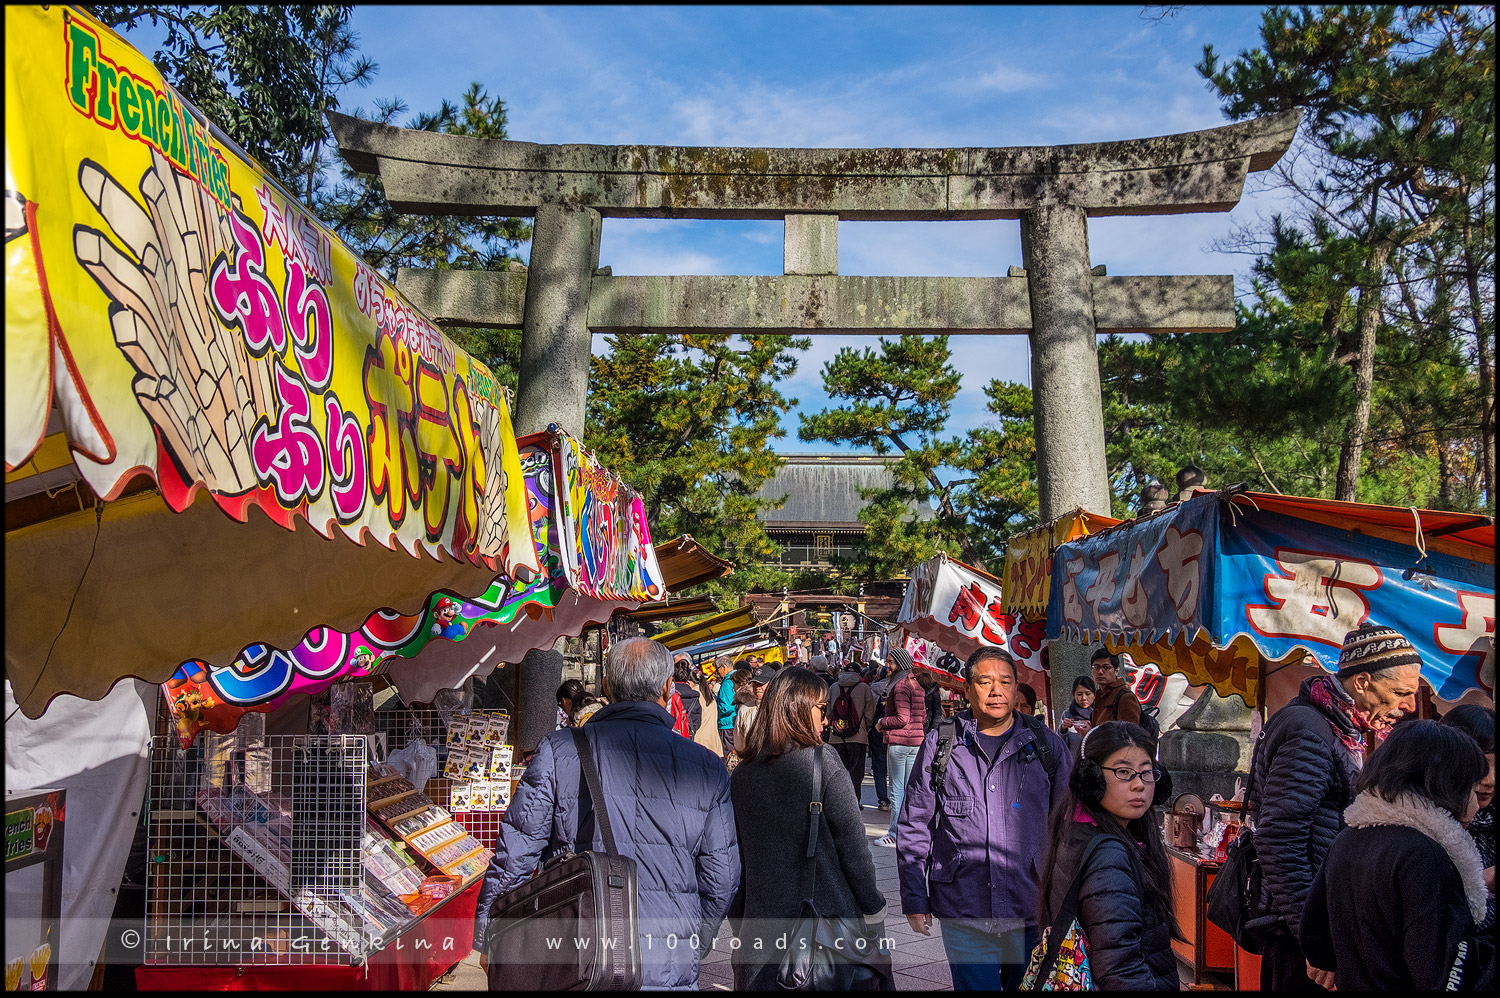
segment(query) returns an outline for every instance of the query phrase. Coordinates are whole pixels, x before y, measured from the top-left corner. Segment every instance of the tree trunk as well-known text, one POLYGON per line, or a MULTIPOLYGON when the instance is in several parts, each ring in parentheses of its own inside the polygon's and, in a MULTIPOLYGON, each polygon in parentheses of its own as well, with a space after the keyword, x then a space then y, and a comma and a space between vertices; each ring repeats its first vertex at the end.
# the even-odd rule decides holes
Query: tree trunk
POLYGON ((1386 266, 1393 248, 1390 239, 1382 239, 1372 247, 1369 280, 1361 289, 1357 322, 1357 357, 1355 363, 1355 408, 1347 428, 1341 449, 1335 498, 1342 501, 1355 501, 1362 453, 1368 431, 1373 399, 1374 364, 1377 334, 1382 315, 1382 283, 1386 266))
POLYGON ((1485 321, 1479 286, 1479 267, 1474 255, 1472 225, 1465 220, 1463 239, 1465 273, 1470 305, 1478 346, 1478 372, 1480 395, 1480 454, 1481 488, 1487 502, 1493 507, 1495 503, 1495 401, 1493 391, 1494 384, 1490 348, 1491 323, 1485 321))

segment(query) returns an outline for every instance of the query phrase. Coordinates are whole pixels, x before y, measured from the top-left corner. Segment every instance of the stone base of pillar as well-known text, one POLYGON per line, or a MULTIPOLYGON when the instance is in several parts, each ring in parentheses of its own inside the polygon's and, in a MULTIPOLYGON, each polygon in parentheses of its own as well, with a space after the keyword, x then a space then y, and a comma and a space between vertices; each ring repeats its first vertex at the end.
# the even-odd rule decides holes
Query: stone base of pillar
POLYGON ((1162 733, 1157 759, 1172 775, 1174 796, 1188 792, 1195 793, 1206 801, 1216 792, 1227 799, 1233 797, 1236 778, 1246 783, 1254 746, 1251 734, 1251 712, 1239 697, 1225 698, 1208 688, 1177 721, 1176 729, 1162 733))

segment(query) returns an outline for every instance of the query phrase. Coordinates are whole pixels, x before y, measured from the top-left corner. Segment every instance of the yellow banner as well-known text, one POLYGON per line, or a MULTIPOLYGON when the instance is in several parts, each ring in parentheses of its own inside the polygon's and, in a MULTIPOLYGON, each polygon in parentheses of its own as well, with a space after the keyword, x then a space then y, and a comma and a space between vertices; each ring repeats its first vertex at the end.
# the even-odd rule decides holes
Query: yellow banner
POLYGON ((25 465, 41 441, 54 399, 80 472, 97 494, 113 499, 137 473, 151 474, 174 510, 186 508, 197 488, 207 488, 224 511, 243 520, 254 505, 290 529, 299 515, 326 537, 336 526, 351 538, 453 557, 514 574, 540 571, 530 534, 526 495, 506 401, 487 368, 460 349, 231 143, 222 140, 124 39, 73 7, 6 7, 6 469, 25 465))
POLYGON ((1014 536, 1008 542, 1002 585, 1004 611, 1031 619, 1045 618, 1048 611, 1053 552, 1063 543, 1122 522, 1113 518, 1078 509, 1052 522, 1014 536))
POLYGON ((1200 631, 1192 641, 1180 634, 1175 642, 1161 641, 1151 644, 1123 643, 1108 635, 1097 635, 1111 653, 1127 653, 1139 663, 1149 662, 1157 664, 1163 674, 1181 674, 1194 686, 1211 686, 1222 696, 1240 694, 1249 706, 1257 707, 1263 675, 1284 665, 1300 662, 1304 655, 1301 648, 1279 661, 1266 660, 1252 641, 1245 635, 1237 635, 1227 647, 1216 646, 1205 631, 1200 631))

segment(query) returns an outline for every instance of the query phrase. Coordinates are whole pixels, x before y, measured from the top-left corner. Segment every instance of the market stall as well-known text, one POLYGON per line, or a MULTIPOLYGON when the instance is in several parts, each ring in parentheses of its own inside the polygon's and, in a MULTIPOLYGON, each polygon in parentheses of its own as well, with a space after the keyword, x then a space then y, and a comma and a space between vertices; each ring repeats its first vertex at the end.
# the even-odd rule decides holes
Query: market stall
MULTIPOLYGON (((519 778, 509 713, 462 709, 458 697, 440 695, 554 640, 666 595, 639 499, 563 433, 527 437, 521 445, 540 575, 524 585, 499 576, 485 598, 443 597, 421 618, 376 614, 352 636, 324 631, 290 650, 263 647, 256 657, 217 670, 190 663, 163 687, 178 735, 157 740, 162 765, 153 767, 151 853, 166 858, 148 886, 147 949, 141 983, 180 988, 225 958, 170 948, 182 921, 235 941, 271 940, 283 944, 257 959, 236 952, 239 966, 316 965, 327 986, 381 987, 380 961, 430 935, 428 890, 443 891, 445 919, 473 918, 472 896, 519 778), (342 855, 334 869, 349 871, 334 892, 302 892, 286 867, 310 849, 342 855), (307 693, 316 696, 307 735, 261 736, 267 714, 307 693), (374 710, 371 675, 388 677, 406 704, 434 702, 434 709, 374 710), (297 774, 299 758, 340 752, 359 755, 313 773, 311 784, 297 774), (288 941, 306 937, 338 947, 311 960, 288 941), (180 878, 206 867, 213 873, 185 888, 180 878), (277 912, 272 926, 243 916, 262 910, 277 912), (312 811, 295 804, 298 793, 319 806, 312 811), (186 765, 183 777, 156 778, 186 765)), ((455 928, 444 938, 472 939, 471 929, 455 928)))
MULTIPOLYGON (((79 8, 6 8, 6 365, 7 697, 7 781, 10 786, 67 785, 74 818, 99 834, 100 865, 65 864, 117 884, 145 785, 149 726, 133 713, 94 717, 71 702, 103 700, 127 676, 167 685, 188 723, 216 678, 237 707, 377 667, 391 649, 425 650, 407 628, 454 625, 460 602, 495 614, 479 631, 544 622, 562 631, 653 595, 649 538, 642 528, 600 561, 586 541, 558 538, 561 566, 578 565, 576 601, 541 604, 562 593, 538 561, 532 504, 504 393, 484 365, 462 351, 168 85, 146 58, 79 8), (117 796, 91 783, 88 752, 57 782, 55 760, 12 753, 14 731, 54 731, 42 712, 63 697, 75 740, 110 722, 110 739, 141 733, 117 796), (547 588, 529 603, 514 589, 547 588)), ((110 909, 79 906, 92 892, 63 885, 64 986, 86 985, 110 909)), ((543 448, 569 503, 595 516, 586 460, 543 448)), ((180 823, 226 841, 235 829, 209 815, 195 794, 180 823)), ((294 870, 285 893, 245 903, 300 905, 298 918, 327 915, 296 892, 294 870)), ((344 800, 373 789, 372 768, 345 765, 344 800)), ((244 883, 266 885, 268 874, 237 854, 220 856, 244 883)), ((352 930, 391 945, 402 937, 355 920, 352 930)), ((173 736, 161 746, 177 768, 190 760, 173 736)), ((428 635, 427 648, 456 647, 453 634, 428 635)), ((629 504, 612 509, 616 522, 640 516, 629 504)), ((210 776, 210 790, 249 785, 210 776)), ((356 896, 360 919, 378 906, 356 896)), ((336 889, 359 894, 353 873, 336 889)), ((347 930, 315 925, 330 940, 347 930)), ((328 734, 303 734, 302 750, 328 734)), ((282 815, 261 801, 257 816, 282 815)))
POLYGON ((1063 545, 1054 556, 1047 636, 1102 642, 1113 651, 1126 651, 1226 696, 1238 694, 1251 706, 1280 705, 1263 680, 1269 674, 1302 675, 1301 665, 1334 672, 1344 635, 1366 620, 1394 627, 1422 653, 1424 678, 1438 698, 1451 703, 1467 696, 1494 697, 1494 521, 1489 517, 1227 490, 1202 491, 1186 501, 1063 545))
MULTIPOLYGON (((1344 636, 1367 620, 1397 629, 1414 645, 1422 657, 1422 678, 1437 698, 1450 704, 1464 699, 1494 704, 1494 522, 1488 517, 1228 490, 1199 492, 1184 502, 1061 545, 1055 552, 1047 628, 1048 637, 1101 642, 1112 651, 1129 653, 1227 697, 1236 695, 1266 716, 1290 700, 1304 677, 1335 671, 1344 636)), ((1206 894, 1243 819, 1235 801, 1205 801, 1184 793, 1176 803, 1187 823, 1182 841, 1168 851, 1183 938, 1172 945, 1200 984, 1211 971, 1232 972, 1241 990, 1258 984, 1258 961, 1205 918, 1206 894)))
POLYGON ((77 9, 55 6, 7 8, 6 261, 7 675, 28 718, 63 691, 97 700, 122 675, 164 682, 184 660, 230 663, 252 641, 290 648, 319 626, 350 632, 382 605, 411 614, 439 590, 461 595, 482 594, 498 573, 529 580, 539 571, 527 526, 527 503, 507 403, 491 372, 446 337, 164 82, 153 66, 119 37, 77 9), (134 104, 102 81, 105 68, 131 82, 134 104), (47 499, 11 513, 11 503, 38 496, 47 499), (58 630, 59 611, 71 607, 70 626, 58 630))
POLYGON ((619 481, 565 433, 552 432, 522 438, 520 463, 529 500, 531 538, 541 571, 525 582, 498 575, 485 592, 471 598, 435 593, 423 613, 409 616, 387 611, 371 614, 359 630, 347 634, 322 627, 288 650, 260 643, 223 668, 188 662, 164 687, 180 732, 189 740, 202 727, 228 733, 246 711, 270 712, 295 695, 319 693, 337 681, 362 676, 386 675, 407 704, 431 702, 439 690, 461 688, 469 678, 483 678, 501 664, 517 662, 530 650, 552 646, 558 638, 578 636, 586 627, 606 622, 614 612, 666 599, 666 590, 639 496, 619 481), (560 496, 553 483, 567 484, 560 496))
POLYGON ((954 690, 961 687, 961 664, 980 646, 1006 649, 1016 661, 1018 682, 1031 685, 1051 715, 1051 693, 1043 656, 1045 629, 1042 623, 1003 610, 1001 580, 942 554, 915 567, 896 623, 905 633, 903 640, 916 665, 932 671, 941 685, 954 690))

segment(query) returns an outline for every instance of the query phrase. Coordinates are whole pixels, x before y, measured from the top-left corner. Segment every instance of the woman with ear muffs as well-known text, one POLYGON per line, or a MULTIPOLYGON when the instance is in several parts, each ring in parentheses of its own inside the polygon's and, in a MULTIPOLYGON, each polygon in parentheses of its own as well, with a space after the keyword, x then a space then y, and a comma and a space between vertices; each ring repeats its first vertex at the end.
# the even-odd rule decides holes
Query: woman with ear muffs
POLYGON ((1051 812, 1038 925, 1053 926, 1076 878, 1080 878, 1075 915, 1085 937, 1094 987, 1100 990, 1180 990, 1180 985, 1171 940, 1182 936, 1173 913, 1170 872, 1155 809, 1167 802, 1171 793, 1169 776, 1154 763, 1154 742, 1140 725, 1112 720, 1090 730, 1084 738, 1081 759, 1073 768, 1068 787, 1051 812), (1106 837, 1089 851, 1089 844, 1099 836, 1106 837))

